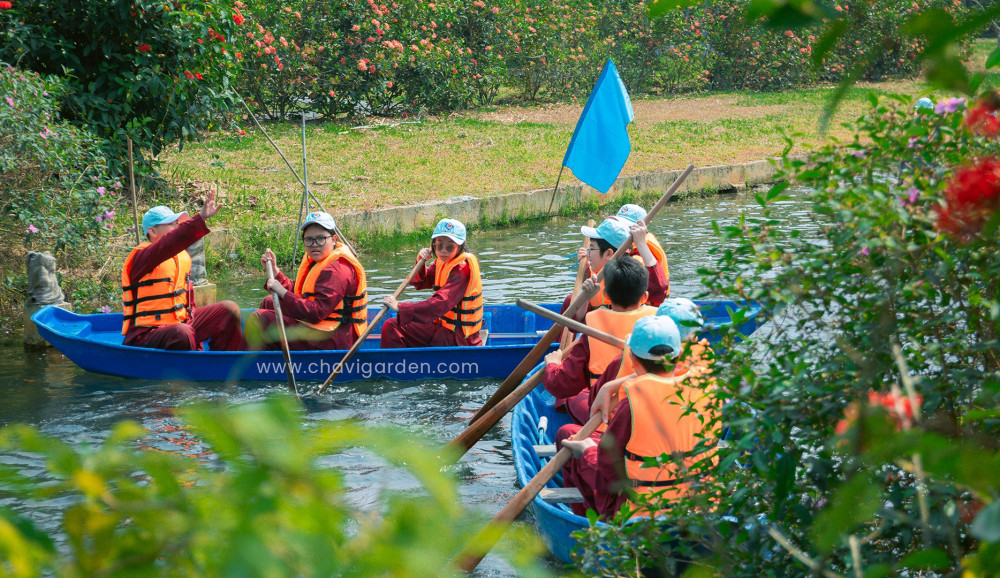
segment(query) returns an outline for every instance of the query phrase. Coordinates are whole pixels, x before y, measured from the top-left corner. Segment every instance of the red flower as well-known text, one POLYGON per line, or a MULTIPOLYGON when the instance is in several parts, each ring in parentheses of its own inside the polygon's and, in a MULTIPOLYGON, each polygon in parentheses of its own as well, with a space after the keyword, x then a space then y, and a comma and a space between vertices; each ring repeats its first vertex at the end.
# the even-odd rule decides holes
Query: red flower
POLYGON ((1000 119, 997 118, 997 112, 1000 107, 1000 95, 994 94, 984 97, 968 110, 965 120, 965 124, 973 133, 988 137, 996 137, 1000 132, 1000 119))
POLYGON ((200 73, 196 73, 195 76, 195 78, 199 80, 203 80, 203 75, 200 73))
POLYGON ((186 78, 190 79, 194 78, 194 74, 189 71, 186 70, 184 74, 185 74, 186 78))
POLYGON ((245 17, 241 13, 237 7, 232 17, 234 22, 238 25, 242 25, 245 21, 245 17))
POLYGON ((6 0, 0 0, 0 9, 7 10, 13 8, 13 4, 10 2, 6 0))
POLYGON ((148 44, 139 44, 137 48, 137 50, 141 53, 145 53, 150 51, 152 47, 148 44))
POLYGON ((960 168, 944 193, 944 201, 935 208, 938 218, 936 225, 937 230, 951 235, 961 241, 968 241, 979 232, 986 221, 1000 206, 1000 160, 992 157, 978 161, 975 165, 960 168))

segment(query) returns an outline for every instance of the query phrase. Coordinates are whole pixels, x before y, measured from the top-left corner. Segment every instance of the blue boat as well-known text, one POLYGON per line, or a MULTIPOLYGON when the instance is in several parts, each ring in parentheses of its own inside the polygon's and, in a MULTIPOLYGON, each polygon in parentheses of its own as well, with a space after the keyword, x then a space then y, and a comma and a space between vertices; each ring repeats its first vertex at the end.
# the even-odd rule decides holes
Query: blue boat
MULTIPOLYGON (((172 351, 125 346, 121 335, 122 313, 80 315, 49 305, 31 316, 38 328, 39 334, 69 359, 85 370, 122 377, 164 380, 204 381, 215 380, 265 380, 282 381, 286 380, 283 354, 279 351, 252 352, 194 351, 172 351)), ((454 347, 440 348, 379 349, 381 323, 393 316, 392 312, 384 318, 338 376, 336 382, 380 378, 406 381, 447 378, 464 380, 506 378, 553 323, 513 305, 487 305, 484 312, 485 346, 474 349, 454 347)), ((292 364, 297 381, 324 381, 344 356, 346 350, 291 351, 292 364)), ((368 313, 371 320, 381 308, 370 307, 368 313)), ((546 308, 558 312, 560 304, 546 304, 546 308)), ((252 310, 243 310, 245 320, 252 310)))
MULTIPOLYGON (((555 398, 540 385, 524 399, 512 411, 511 435, 514 465, 519 483, 524 487, 545 465, 548 459, 538 456, 533 445, 554 445, 556 433, 561 426, 571 422, 567 413, 554 411, 555 398)), ((570 555, 576 543, 571 533, 589 528, 589 520, 573 513, 568 505, 549 503, 536 495, 531 504, 535 527, 549 550, 556 558, 568 564, 571 560, 570 555)), ((719 339, 718 327, 732 323, 725 310, 738 308, 731 302, 695 302, 700 306, 707 323, 701 335, 714 345, 719 339)), ((739 320, 737 331, 744 336, 752 334, 764 321, 760 307, 755 305, 743 319, 739 320)), ((546 488, 563 488, 561 471, 547 484, 546 488)), ((538 364, 528 376, 542 369, 543 364, 538 364)))

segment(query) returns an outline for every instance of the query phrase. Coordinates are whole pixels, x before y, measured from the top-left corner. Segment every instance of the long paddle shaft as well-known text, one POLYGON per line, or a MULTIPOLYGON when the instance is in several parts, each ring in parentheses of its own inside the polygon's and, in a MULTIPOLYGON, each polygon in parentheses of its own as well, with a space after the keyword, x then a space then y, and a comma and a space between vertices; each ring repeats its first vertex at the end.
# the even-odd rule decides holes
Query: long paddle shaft
MULTIPOLYGON (((319 204, 319 200, 315 196, 308 192, 308 188, 304 180, 297 173, 276 143, 275 143, 264 129, 256 117, 249 108, 244 99, 240 98, 241 101, 254 123, 282 158, 292 173, 304 188, 307 194, 315 201, 319 204)), ((337 227, 335 225, 335 231, 338 235, 340 241, 344 243, 353 254, 357 257, 358 253, 337 227)), ((320 203, 320 210, 325 210, 320 203)))
MULTIPOLYGON (((508 504, 497 513, 491 521, 456 558, 460 569, 465 572, 472 572, 485 555, 499 539, 510 525, 554 476, 566 465, 573 456, 573 452, 569 448, 563 447, 518 493, 508 504)), ((571 438, 575 441, 582 440, 590 436, 602 422, 601 414, 596 414, 571 438)))
MULTIPOLYGON (((586 258, 579 261, 577 274, 572 295, 574 299, 579 292, 589 267, 588 260, 586 258)), ((564 350, 568 348, 572 341, 573 337, 573 332, 568 330, 564 330, 561 339, 559 349, 564 350)), ((584 235, 584 246, 589 248, 590 239, 584 235)), ((594 227, 594 220, 592 219, 588 220, 588 227, 594 227)))
MULTIPOLYGON (((344 366, 357 351, 388 311, 388 307, 384 305, 376 316, 376 317, 368 323, 367 329, 363 332, 337 365, 334 366, 334 370, 331 374, 316 392, 317 395, 325 392, 342 370, 344 366)), ((394 298, 398 299, 403 292, 410 283, 418 271, 424 264, 425 260, 421 256, 413 267, 410 272, 393 294, 394 298)))
POLYGON ((130 185, 133 203, 133 213, 135 228, 135 235, 137 244, 141 243, 139 224, 137 213, 137 195, 135 187, 133 153, 133 142, 130 137, 128 140, 128 153, 130 185))
MULTIPOLYGON (((554 340, 562 330, 562 326, 554 325, 539 341, 517 367, 473 418, 473 422, 480 419, 495 405, 513 391, 535 365, 554 340)), ((693 169, 694 165, 689 165, 678 177, 671 186, 649 212, 645 220, 647 226, 684 181, 693 169)), ((581 294, 572 300, 564 315, 572 318, 585 302, 581 294)), ((619 257, 629 250, 633 243, 631 236, 618 248, 613 258, 619 257)), ((603 270, 598 273, 598 281, 603 279, 603 270)))
MULTIPOLYGON (((279 329, 279 333, 285 364, 286 375, 288 380, 290 391, 299 397, 294 375, 283 317, 280 304, 280 299, 276 292, 272 291, 272 300, 279 329)), ((274 280, 275 278, 272 264, 269 260, 267 263, 267 271, 269 280, 274 280)))
MULTIPOLYGON (((544 373, 544 367, 524 381, 508 395, 495 405, 480 418, 476 420, 444 448, 443 456, 460 457, 470 448, 505 415, 541 383, 544 373)), ((554 313, 536 305, 518 299, 517 305, 530 311, 535 312, 551 320, 558 325, 564 325, 571 329, 619 348, 624 348, 625 344, 623 340, 580 323, 570 318, 554 313)), ((584 291, 581 293, 589 300, 595 293, 584 291)), ((562 351, 565 356, 566 350, 562 351)))

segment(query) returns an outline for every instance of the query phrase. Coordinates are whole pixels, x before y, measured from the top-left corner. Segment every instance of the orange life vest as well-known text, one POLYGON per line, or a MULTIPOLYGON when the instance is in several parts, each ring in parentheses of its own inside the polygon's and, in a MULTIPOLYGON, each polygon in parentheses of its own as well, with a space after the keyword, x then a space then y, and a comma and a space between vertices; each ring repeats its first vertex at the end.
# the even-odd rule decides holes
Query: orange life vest
MULTIPOLYGON (((590 302, 591 308, 607 307, 611 307, 611 302, 606 296, 604 289, 604 282, 602 277, 600 286, 597 293, 591 298, 590 302)), ((645 264, 641 257, 635 255, 631 257, 635 259, 645 268, 645 264)), ((642 303, 646 303, 646 297, 643 297, 642 303)), ((591 272, 592 274, 596 274, 596 272, 591 272)))
POLYGON ((330 264, 339 259, 343 259, 353 267, 357 280, 357 287, 354 294, 344 296, 327 317, 318 323, 304 323, 309 326, 322 331, 334 331, 344 322, 354 324, 358 336, 367 329, 367 283, 364 269, 351 252, 340 245, 327 257, 320 261, 314 261, 307 255, 303 257, 298 270, 294 286, 294 293, 306 300, 315 300, 315 285, 321 272, 330 264))
POLYGON ((691 387, 684 377, 664 377, 645 374, 627 381, 624 385, 632 416, 632 433, 625 449, 625 462, 629 485, 639 493, 657 492, 666 489, 665 495, 683 495, 692 484, 687 469, 704 457, 693 452, 706 437, 704 424, 712 412, 709 398, 702 389, 691 387), (674 458, 664 458, 658 467, 644 467, 644 457, 659 458, 665 454, 674 458))
MULTIPOLYGON (((641 318, 655 314, 657 310, 653 306, 641 305, 635 309, 622 312, 616 312, 606 308, 600 308, 586 314, 586 324, 595 329, 619 338, 623 339, 630 333, 636 321, 641 318)), ((592 386, 607 367, 623 351, 616 347, 594 338, 588 337, 590 353, 588 365, 592 386)), ((622 364, 623 375, 627 375, 633 371, 632 365, 629 358, 623 357, 622 364)))
POLYGON ((480 331, 482 326, 483 310, 482 282, 477 258, 472 253, 464 252, 442 265, 440 259, 436 261, 434 288, 435 292, 445 285, 452 270, 462 262, 468 262, 470 269, 470 279, 465 294, 459 303, 435 322, 450 331, 457 331, 459 327, 466 338, 480 331))
POLYGON ((707 340, 702 339, 696 342, 688 342, 683 344, 680 358, 674 371, 674 375, 688 374, 688 386, 704 389, 710 388, 713 382, 712 376, 712 366, 714 359, 714 354, 707 340))
POLYGON ((157 265, 152 271, 140 279, 133 282, 130 276, 131 264, 138 252, 150 246, 150 242, 146 241, 141 243, 130 252, 123 266, 121 277, 123 312, 122 334, 126 335, 129 325, 129 321, 134 319, 136 327, 152 327, 170 325, 182 322, 188 318, 187 285, 190 278, 191 258, 187 251, 183 251, 157 265))

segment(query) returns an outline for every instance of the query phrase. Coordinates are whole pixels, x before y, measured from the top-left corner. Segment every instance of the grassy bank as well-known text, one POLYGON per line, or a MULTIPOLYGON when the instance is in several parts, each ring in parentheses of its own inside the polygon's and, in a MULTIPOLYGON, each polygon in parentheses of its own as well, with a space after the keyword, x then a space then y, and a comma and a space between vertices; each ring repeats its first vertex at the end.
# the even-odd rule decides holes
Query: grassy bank
MULTIPOLYGON (((503 107, 443 117, 312 123, 306 127, 310 189, 331 213, 417 203, 465 195, 480 196, 553 186, 581 106, 564 104, 529 107, 503 107)), ((682 168, 687 164, 708 165, 750 161, 780 154, 791 136, 797 151, 805 151, 829 138, 852 138, 839 123, 863 113, 870 93, 919 94, 925 87, 916 81, 858 86, 850 90, 826 136, 820 133, 818 119, 834 87, 823 87, 768 94, 721 94, 633 102, 637 117, 630 129, 633 150, 622 174, 628 175, 682 168)), ((252 128, 246 136, 217 133, 161 156, 164 176, 176 183, 218 181, 224 190, 226 226, 238 228, 249 222, 295 220, 302 189, 260 132, 252 128)), ((296 123, 275 123, 264 127, 301 173, 301 129, 296 123)), ((567 170, 563 182, 574 180, 567 170)))

